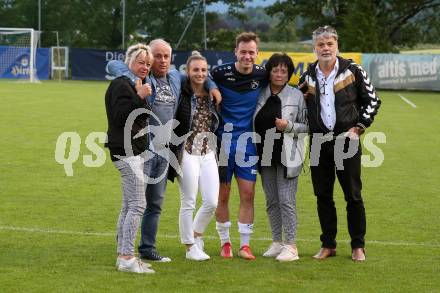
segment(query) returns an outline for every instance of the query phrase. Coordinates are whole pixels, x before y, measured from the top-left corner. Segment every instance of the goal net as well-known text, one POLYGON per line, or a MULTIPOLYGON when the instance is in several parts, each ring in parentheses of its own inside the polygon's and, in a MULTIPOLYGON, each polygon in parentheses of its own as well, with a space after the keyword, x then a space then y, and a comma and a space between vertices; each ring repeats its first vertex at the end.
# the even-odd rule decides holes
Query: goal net
POLYGON ((0 28, 0 78, 6 78, 28 80, 31 82, 38 82, 36 67, 36 50, 39 37, 39 33, 32 29, 20 28, 0 28))

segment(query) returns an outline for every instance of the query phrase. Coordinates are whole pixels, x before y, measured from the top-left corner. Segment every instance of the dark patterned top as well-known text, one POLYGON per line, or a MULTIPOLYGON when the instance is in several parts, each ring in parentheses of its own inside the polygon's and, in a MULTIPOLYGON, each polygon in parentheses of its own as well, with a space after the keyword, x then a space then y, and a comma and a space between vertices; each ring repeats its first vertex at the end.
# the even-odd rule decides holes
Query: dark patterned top
POLYGON ((212 117, 209 105, 209 96, 203 97, 196 97, 196 108, 190 129, 192 132, 188 138, 185 144, 185 149, 189 154, 196 155, 204 155, 208 153, 213 149, 209 142, 210 140, 207 134, 211 134, 212 117))

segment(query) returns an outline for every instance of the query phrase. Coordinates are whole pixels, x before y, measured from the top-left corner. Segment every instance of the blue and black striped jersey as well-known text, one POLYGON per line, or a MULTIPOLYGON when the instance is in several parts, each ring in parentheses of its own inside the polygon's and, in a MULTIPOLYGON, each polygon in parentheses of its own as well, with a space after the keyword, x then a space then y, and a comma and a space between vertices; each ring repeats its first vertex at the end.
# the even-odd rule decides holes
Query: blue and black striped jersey
POLYGON ((222 136, 224 124, 228 123, 232 123, 233 127, 233 139, 237 139, 241 133, 253 131, 252 126, 252 120, 253 116, 261 90, 268 85, 268 81, 265 68, 258 65, 254 65, 252 73, 244 75, 237 71, 234 63, 227 63, 217 67, 212 70, 211 74, 222 95, 221 111, 220 113, 222 120, 219 126, 218 135, 222 136))

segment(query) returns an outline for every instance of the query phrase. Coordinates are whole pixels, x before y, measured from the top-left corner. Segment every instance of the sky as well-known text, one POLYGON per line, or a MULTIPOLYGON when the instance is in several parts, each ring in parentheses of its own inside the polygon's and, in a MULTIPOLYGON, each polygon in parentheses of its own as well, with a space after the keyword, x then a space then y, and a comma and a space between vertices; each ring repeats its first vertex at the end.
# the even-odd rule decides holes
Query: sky
MULTIPOLYGON (((262 6, 264 7, 272 4, 277 1, 275 0, 253 0, 248 3, 247 6, 251 6, 253 7, 258 6, 262 6)), ((228 7, 227 5, 223 4, 214 4, 207 6, 207 8, 208 11, 213 11, 226 12, 228 7)))

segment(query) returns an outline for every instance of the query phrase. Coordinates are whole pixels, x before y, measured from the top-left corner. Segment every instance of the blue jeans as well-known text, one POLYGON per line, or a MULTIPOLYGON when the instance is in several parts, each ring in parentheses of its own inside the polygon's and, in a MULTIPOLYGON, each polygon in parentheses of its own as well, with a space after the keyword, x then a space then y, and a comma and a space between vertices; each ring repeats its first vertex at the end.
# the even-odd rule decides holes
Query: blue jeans
POLYGON ((146 199, 147 203, 145 211, 143 215, 141 227, 141 241, 138 249, 141 257, 147 253, 154 251, 156 251, 156 238, 160 215, 162 210, 162 206, 167 182, 167 175, 169 163, 165 158, 155 155, 154 157, 145 162, 144 169, 145 174, 154 180, 155 178, 163 177, 161 180, 153 184, 148 182, 146 189, 146 199))

